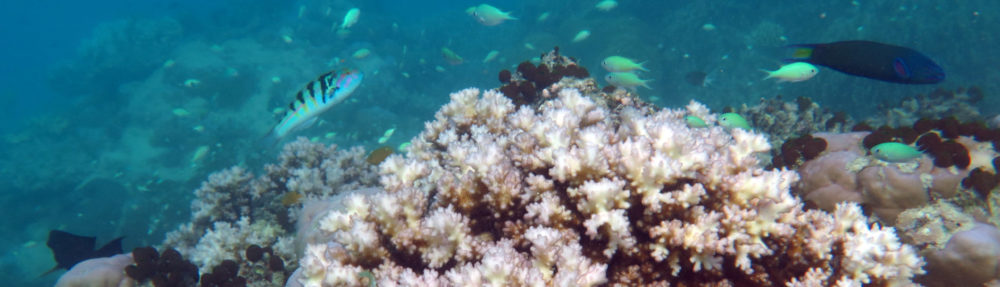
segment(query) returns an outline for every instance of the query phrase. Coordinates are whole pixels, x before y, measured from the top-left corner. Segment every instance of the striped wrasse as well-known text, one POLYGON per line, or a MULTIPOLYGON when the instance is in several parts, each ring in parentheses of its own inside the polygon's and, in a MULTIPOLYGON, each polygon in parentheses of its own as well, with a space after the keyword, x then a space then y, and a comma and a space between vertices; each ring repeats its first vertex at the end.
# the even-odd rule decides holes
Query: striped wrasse
POLYGON ((332 71, 322 75, 317 79, 310 82, 296 94, 294 101, 290 103, 288 109, 278 124, 268 134, 276 145, 284 136, 307 127, 313 124, 321 114, 348 98, 360 84, 363 78, 363 73, 355 69, 349 69, 340 71, 332 71))

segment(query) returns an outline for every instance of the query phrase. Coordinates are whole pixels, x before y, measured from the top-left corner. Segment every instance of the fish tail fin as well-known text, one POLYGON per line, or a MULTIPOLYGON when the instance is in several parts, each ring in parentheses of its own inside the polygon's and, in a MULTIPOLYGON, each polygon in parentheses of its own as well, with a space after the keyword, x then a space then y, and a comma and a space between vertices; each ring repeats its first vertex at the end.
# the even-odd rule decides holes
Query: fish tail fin
POLYGON ((648 62, 649 61, 643 61, 637 65, 639 70, 641 70, 646 72, 650 71, 644 67, 644 64, 648 62))
POLYGON ((651 80, 646 80, 642 81, 641 86, 642 86, 648 89, 653 90, 647 83, 653 81, 653 80, 649 79, 651 80))
POLYGON ((282 141, 282 137, 275 132, 276 128, 272 128, 268 133, 260 137, 257 141, 258 145, 273 148, 278 145, 282 141))
POLYGON ((764 69, 758 69, 762 72, 767 74, 768 75, 761 80, 766 80, 772 78, 773 76, 773 71, 771 71, 764 69))

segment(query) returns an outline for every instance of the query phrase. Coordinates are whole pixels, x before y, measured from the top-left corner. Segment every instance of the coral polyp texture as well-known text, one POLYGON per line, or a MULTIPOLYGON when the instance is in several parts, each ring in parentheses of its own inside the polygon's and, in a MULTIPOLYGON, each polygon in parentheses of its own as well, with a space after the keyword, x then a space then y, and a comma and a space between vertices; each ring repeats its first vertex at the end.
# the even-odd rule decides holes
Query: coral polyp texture
POLYGON ((202 275, 220 268, 221 264, 235 263, 241 277, 246 278, 251 286, 273 286, 283 284, 295 265, 286 266, 284 262, 295 262, 299 259, 295 246, 295 219, 303 215, 302 200, 332 197, 343 191, 377 185, 376 167, 365 162, 365 151, 359 147, 343 150, 301 138, 285 145, 279 158, 279 163, 265 166, 263 174, 256 177, 246 169, 237 166, 212 174, 195 193, 197 198, 192 202, 192 220, 169 234, 163 245, 177 250, 196 265, 202 275), (268 255, 267 262, 256 262, 258 258, 247 258, 245 250, 253 246, 266 247, 268 255))
POLYGON ((541 91, 555 96, 535 107, 518 106, 495 90, 468 89, 456 92, 412 144, 406 156, 392 155, 381 164, 381 190, 345 194, 335 206, 299 225, 308 227, 305 253, 287 286, 331 286, 364 284, 373 279, 378 286, 410 285, 483 286, 589 286, 606 284, 695 286, 702 285, 735 286, 904 285, 922 271, 923 261, 909 245, 901 244, 892 228, 869 224, 856 203, 840 203, 830 212, 803 209, 803 203, 788 191, 799 175, 786 169, 766 171, 756 156, 771 149, 765 136, 741 129, 689 128, 682 117, 693 114, 712 122, 715 118, 706 107, 693 101, 686 109, 649 110, 618 106, 612 109, 597 104, 604 93, 581 94, 577 89, 552 87, 541 91))

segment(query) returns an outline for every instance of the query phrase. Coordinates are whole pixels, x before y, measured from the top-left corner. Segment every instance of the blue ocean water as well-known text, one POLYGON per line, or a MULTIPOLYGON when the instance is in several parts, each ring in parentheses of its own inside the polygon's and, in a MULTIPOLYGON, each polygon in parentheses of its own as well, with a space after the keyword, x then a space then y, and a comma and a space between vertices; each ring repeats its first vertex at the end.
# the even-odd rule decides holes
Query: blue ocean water
POLYGON ((881 112, 879 106, 896 105, 904 97, 930 93, 937 88, 980 87, 987 95, 978 105, 983 115, 998 114, 999 58, 992 51, 1000 45, 998 3, 990 1, 797 1, 618 1, 618 6, 606 12, 593 7, 598 1, 488 1, 519 19, 484 27, 464 11, 480 1, 183 1, 5 1, 0 4, 0 64, 0 199, 6 220, 0 221, 1 245, 0 280, 20 286, 51 285, 56 276, 38 277, 54 265, 44 240, 50 228, 97 236, 99 242, 126 235, 125 248, 161 243, 165 233, 188 219, 193 191, 210 172, 234 165, 258 167, 274 158, 278 148, 261 149, 258 145, 298 89, 324 72, 344 67, 357 67, 366 73, 365 83, 349 100, 323 115, 316 126, 296 134, 343 146, 377 147, 386 130, 396 129, 385 145, 398 146, 419 132, 452 91, 467 87, 498 88, 497 73, 559 46, 561 53, 578 59, 595 78, 604 78, 601 60, 615 54, 645 62, 650 89, 638 88, 638 96, 663 107, 679 107, 694 98, 717 110, 727 106, 754 105, 762 98, 806 96, 829 110, 846 111, 859 120, 881 112), (790 44, 829 42, 854 39, 870 40, 910 47, 930 56, 946 70, 949 78, 937 85, 902 85, 849 76, 823 67, 815 78, 799 83, 764 81, 760 70, 780 67, 790 44), (346 32, 338 32, 345 11, 360 8, 360 20, 346 32), (703 72, 710 81, 693 85, 684 78, 692 72, 703 72), (443 58, 441 48, 449 48, 464 59, 460 64, 443 58), (578 43, 571 40, 583 29, 591 35, 578 43), (499 57, 487 62, 483 58, 494 49, 499 57))

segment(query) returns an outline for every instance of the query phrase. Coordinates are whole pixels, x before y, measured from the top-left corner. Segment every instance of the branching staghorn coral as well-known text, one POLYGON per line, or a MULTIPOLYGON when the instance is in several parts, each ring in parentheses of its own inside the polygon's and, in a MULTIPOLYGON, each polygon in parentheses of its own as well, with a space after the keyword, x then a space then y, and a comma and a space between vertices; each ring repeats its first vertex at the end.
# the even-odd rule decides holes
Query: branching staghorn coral
POLYGON ((574 89, 548 91, 558 97, 535 108, 515 106, 499 92, 468 89, 452 94, 450 101, 412 144, 406 156, 391 156, 380 166, 383 192, 346 195, 340 208, 331 209, 314 220, 312 232, 321 234, 310 239, 298 273, 286 286, 328 286, 361 284, 370 271, 379 285, 532 285, 591 286, 599 284, 773 286, 858 285, 862 283, 901 285, 922 272, 923 262, 910 247, 899 243, 892 228, 869 225, 857 204, 840 204, 830 213, 818 210, 803 210, 802 203, 788 192, 799 176, 788 170, 765 171, 755 155, 771 148, 763 136, 739 129, 689 128, 682 118, 690 112, 706 118, 707 108, 694 102, 686 110, 643 111, 628 107, 612 112, 574 89))

